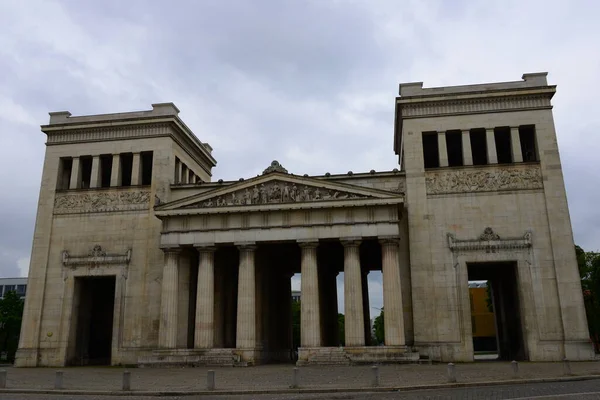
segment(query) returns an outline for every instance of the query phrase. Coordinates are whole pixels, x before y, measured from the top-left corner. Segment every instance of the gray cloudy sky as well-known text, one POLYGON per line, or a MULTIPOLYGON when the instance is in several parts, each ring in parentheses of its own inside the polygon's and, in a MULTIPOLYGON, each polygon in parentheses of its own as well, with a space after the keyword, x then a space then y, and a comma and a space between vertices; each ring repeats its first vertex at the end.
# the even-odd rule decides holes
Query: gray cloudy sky
POLYGON ((596 95, 600 81, 600 29, 597 22, 600 4, 593 1, 516 0, 446 1, 407 0, 199 1, 102 0, 0 0, 0 181, 2 205, 0 209, 0 276, 27 275, 45 141, 38 125, 48 123, 48 111, 67 110, 76 115, 149 109, 152 102, 174 102, 181 110, 181 116, 201 140, 211 143, 218 162, 213 178, 233 179, 257 175, 275 158, 295 174, 393 169, 397 163, 392 149, 394 100, 399 82, 422 81, 428 86, 519 80, 523 72, 549 71, 549 83, 558 85, 554 112, 576 242, 588 250, 600 250, 600 219, 598 174, 600 117, 596 95))

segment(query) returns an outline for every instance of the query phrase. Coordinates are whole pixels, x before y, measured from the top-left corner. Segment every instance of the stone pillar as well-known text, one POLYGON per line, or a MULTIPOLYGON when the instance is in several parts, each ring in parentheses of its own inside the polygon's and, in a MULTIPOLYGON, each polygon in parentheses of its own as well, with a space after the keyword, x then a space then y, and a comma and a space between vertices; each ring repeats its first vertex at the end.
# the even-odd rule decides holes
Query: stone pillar
POLYGON ((345 346, 349 347, 356 346, 365 346, 363 305, 362 292, 362 284, 361 280, 362 276, 360 264, 359 251, 360 240, 347 240, 341 242, 344 246, 344 287, 345 309, 345 346))
POLYGON ((213 348, 215 341, 215 295, 214 290, 215 286, 214 271, 214 247, 197 247, 199 254, 198 277, 197 283, 194 346, 196 348, 213 348))
POLYGON ((98 156, 93 156, 92 163, 91 173, 90 188, 97 188, 101 186, 100 165, 100 157, 98 156))
POLYGON ((255 257, 256 245, 240 245, 239 250, 240 254, 238 282, 237 328, 236 333, 236 348, 241 349, 253 349, 257 347, 257 342, 256 305, 257 301, 256 292, 256 278, 255 257))
POLYGON ((497 156, 495 141, 494 129, 492 128, 488 128, 487 127, 486 132, 487 157, 488 164, 496 164, 498 163, 497 156))
POLYGON ((121 181, 120 160, 120 154, 114 154, 113 156, 111 174, 111 179, 110 186, 112 187, 116 187, 121 186, 121 181))
POLYGON ((131 179, 131 185, 134 186, 141 185, 141 157, 139 152, 137 153, 133 153, 132 171, 131 174, 132 174, 131 179))
POLYGON ((178 269, 180 249, 177 248, 164 249, 165 255, 165 263, 163 269, 161 300, 160 325, 159 330, 159 348, 175 348, 177 343, 178 323, 178 269))
POLYGON ((405 338, 403 314, 403 305, 398 251, 399 243, 397 238, 382 238, 380 241, 382 253, 382 261, 384 309, 385 346, 401 346, 405 345, 405 338))
POLYGON ((181 178, 180 183, 185 184, 187 184, 189 175, 187 166, 186 166, 182 164, 181 174, 181 178))
POLYGON ((470 137, 470 130, 462 130, 462 139, 463 165, 473 165, 472 152, 470 137))
POLYGON ((447 150, 446 137, 445 132, 438 132, 438 143, 439 163, 440 167, 447 167, 448 165, 448 157, 447 150))
POLYGON ((81 173, 80 158, 78 157, 73 157, 72 162, 72 168, 70 180, 69 189, 75 189, 80 188, 81 182, 81 173))
POLYGON ((520 139, 519 130, 519 126, 510 128, 511 132, 511 141, 512 157, 512 161, 516 163, 523 162, 523 158, 520 139))
POLYGON ((369 270, 362 270, 362 280, 361 278, 362 286, 363 312, 364 327, 365 345, 367 346, 371 345, 372 339, 372 333, 370 319, 370 304, 369 300, 368 279, 369 270))
POLYGON ((320 312, 319 285, 317 259, 317 252, 318 242, 300 242, 301 252, 301 291, 302 295, 301 308, 301 347, 321 347, 321 341, 320 312))

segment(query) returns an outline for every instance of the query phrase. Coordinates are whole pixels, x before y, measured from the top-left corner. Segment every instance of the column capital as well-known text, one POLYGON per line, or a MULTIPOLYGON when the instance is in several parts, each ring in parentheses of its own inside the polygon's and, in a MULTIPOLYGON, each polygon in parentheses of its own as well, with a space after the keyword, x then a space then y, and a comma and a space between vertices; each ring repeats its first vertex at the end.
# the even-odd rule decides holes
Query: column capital
POLYGON ((381 245, 391 245, 398 246, 400 241, 400 237, 396 236, 381 236, 377 238, 379 239, 378 240, 381 245))
POLYGON ((494 132, 495 128, 491 127, 493 128, 486 128, 488 127, 485 128, 486 132, 494 132))
POLYGON ((361 243, 362 242, 362 238, 358 237, 349 237, 347 238, 340 238, 340 241, 344 247, 358 247, 361 243))
POLYGON ((181 253, 182 249, 181 247, 164 247, 160 249, 166 254, 177 254, 181 253))
POLYGON ((470 133, 471 129, 461 129, 461 132, 464 133, 470 133))
POLYGON ((439 135, 447 133, 446 132, 446 130, 441 130, 437 131, 438 136, 439 135))
POLYGON ((205 245, 194 245, 194 247, 198 252, 205 253, 213 253, 215 250, 216 252, 216 246, 207 244, 205 245))
POLYGON ((248 251, 252 251, 256 250, 257 246, 255 242, 237 242, 233 244, 240 250, 248 251))
POLYGON ((319 244, 319 241, 317 240, 297 240, 298 245, 302 248, 317 248, 319 244))

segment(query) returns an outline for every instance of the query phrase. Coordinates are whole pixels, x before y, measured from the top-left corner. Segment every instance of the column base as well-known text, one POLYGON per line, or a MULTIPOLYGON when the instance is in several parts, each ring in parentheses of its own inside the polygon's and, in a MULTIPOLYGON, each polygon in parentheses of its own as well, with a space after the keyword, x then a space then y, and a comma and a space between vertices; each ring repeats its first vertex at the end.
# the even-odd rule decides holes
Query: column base
POLYGON ((342 365, 400 363, 413 363, 419 361, 419 353, 411 351, 410 347, 404 346, 362 346, 358 347, 303 347, 299 348, 297 366, 312 365, 342 365))
POLYGON ((37 348, 19 348, 16 353, 15 358, 14 367, 37 367, 38 363, 39 349, 37 348))

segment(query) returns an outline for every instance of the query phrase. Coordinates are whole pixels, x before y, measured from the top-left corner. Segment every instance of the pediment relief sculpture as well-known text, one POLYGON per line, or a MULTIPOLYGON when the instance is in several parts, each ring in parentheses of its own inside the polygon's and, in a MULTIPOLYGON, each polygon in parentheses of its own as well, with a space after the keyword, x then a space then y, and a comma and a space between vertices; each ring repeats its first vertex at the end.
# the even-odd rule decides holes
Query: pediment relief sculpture
POLYGON ((368 198, 369 196, 321 187, 305 185, 295 185, 297 183, 275 180, 249 187, 207 199, 203 201, 186 206, 186 208, 196 208, 201 207, 205 208, 229 206, 252 205, 259 205, 281 203, 290 203, 354 199, 368 198))

